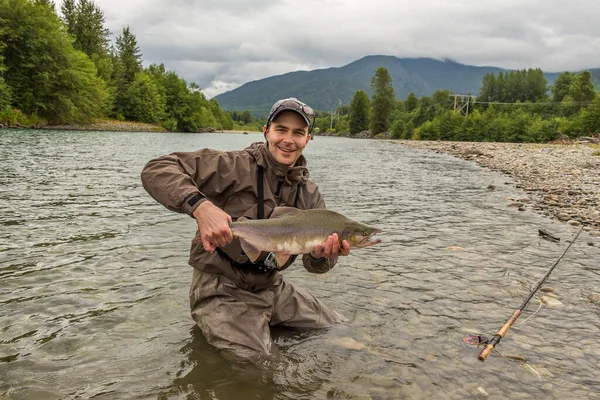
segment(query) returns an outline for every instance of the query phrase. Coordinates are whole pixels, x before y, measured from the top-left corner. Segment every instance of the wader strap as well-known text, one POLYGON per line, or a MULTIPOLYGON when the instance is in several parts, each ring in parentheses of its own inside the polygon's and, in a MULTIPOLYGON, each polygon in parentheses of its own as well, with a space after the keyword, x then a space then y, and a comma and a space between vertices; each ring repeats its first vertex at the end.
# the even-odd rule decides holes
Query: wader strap
POLYGON ((258 166, 258 176, 257 180, 258 190, 257 188, 258 194, 257 219, 264 219, 264 175, 262 166, 258 166))
POLYGON ((298 184, 294 203, 294 207, 297 208, 299 196, 300 194, 300 190, 302 186, 303 185, 298 184))

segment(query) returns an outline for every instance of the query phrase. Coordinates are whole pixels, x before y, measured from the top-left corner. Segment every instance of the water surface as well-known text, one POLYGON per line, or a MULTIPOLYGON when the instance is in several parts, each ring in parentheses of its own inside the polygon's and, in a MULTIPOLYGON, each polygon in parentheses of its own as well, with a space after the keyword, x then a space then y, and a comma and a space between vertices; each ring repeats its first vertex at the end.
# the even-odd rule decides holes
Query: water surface
POLYGON ((328 398, 339 399, 429 398, 458 399, 473 397, 538 399, 600 398, 600 309, 588 301, 588 295, 600 292, 599 241, 583 232, 545 284, 564 305, 558 308, 540 307, 539 298, 535 298, 486 363, 476 359, 481 349, 464 344, 464 337, 474 334, 492 335, 522 302, 534 284, 558 258, 578 229, 538 215, 506 207, 512 199, 526 196, 506 177, 463 160, 382 141, 318 137, 305 149, 313 181, 318 183, 329 207, 352 218, 383 229, 382 245, 354 251, 326 275, 309 275, 298 262, 284 273, 287 280, 311 292, 349 319, 344 326, 323 331, 273 330, 281 354, 269 364, 254 368, 230 363, 207 344, 190 319, 187 294, 192 272, 186 262, 196 223, 190 217, 170 212, 152 200, 142 189, 138 174, 149 158, 175 151, 190 151, 204 146, 225 150, 241 148, 263 138, 258 134, 192 134, 31 131, 0 131, 0 399, 114 399, 191 398, 224 399, 257 398, 298 399, 328 398), (563 238, 559 244, 539 238, 538 228, 544 228, 563 238), (527 365, 500 355, 515 355, 528 359, 527 365))

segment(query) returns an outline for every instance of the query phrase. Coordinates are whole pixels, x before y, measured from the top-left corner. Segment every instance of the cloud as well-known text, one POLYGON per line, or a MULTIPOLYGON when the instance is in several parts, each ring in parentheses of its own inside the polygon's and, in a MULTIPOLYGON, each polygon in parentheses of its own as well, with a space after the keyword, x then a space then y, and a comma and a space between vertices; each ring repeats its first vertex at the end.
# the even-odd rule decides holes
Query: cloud
POLYGON ((117 36, 126 24, 136 36, 146 63, 162 63, 185 79, 198 83, 208 97, 239 86, 247 82, 292 71, 341 66, 368 55, 383 54, 401 57, 418 57, 449 58, 465 64, 518 68, 540 67, 545 71, 561 71, 600 67, 597 56, 600 45, 600 24, 595 20, 600 11, 600 3, 595 0, 572 0, 566 3, 556 0, 495 0, 423 0, 419 2, 402 0, 303 0, 168 0, 97 0, 96 4, 103 10, 108 28, 117 36))

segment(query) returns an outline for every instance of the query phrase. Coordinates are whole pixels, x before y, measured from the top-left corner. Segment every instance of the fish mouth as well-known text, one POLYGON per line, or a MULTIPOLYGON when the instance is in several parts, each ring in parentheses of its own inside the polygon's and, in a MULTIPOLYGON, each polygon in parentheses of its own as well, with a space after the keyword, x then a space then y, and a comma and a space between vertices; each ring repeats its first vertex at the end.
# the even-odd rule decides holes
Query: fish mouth
POLYGON ((356 247, 361 247, 359 248, 375 245, 381 243, 381 239, 373 239, 374 236, 382 232, 382 230, 378 229, 370 234, 370 235, 363 237, 361 241, 358 243, 356 247))

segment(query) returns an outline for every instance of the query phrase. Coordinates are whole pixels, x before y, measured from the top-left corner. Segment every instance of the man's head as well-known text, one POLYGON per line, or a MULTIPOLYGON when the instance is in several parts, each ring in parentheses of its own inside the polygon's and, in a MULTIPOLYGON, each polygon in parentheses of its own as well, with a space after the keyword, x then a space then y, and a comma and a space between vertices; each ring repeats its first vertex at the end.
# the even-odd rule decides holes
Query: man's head
POLYGON ((269 150, 278 162, 285 165, 293 166, 310 140, 310 135, 311 121, 315 116, 313 109, 298 100, 294 98, 278 100, 271 108, 267 122, 263 129, 269 150))

